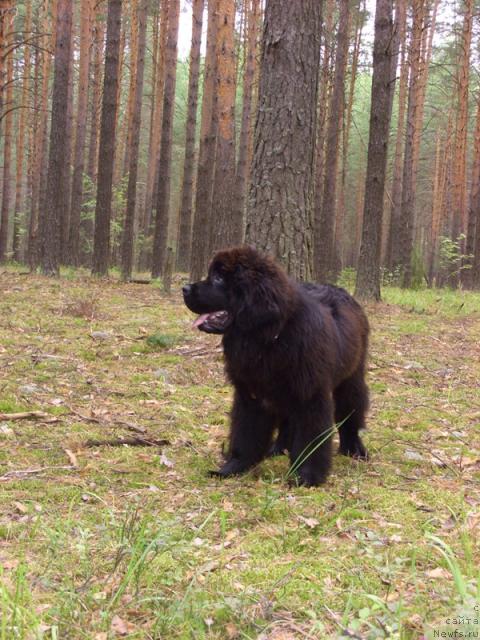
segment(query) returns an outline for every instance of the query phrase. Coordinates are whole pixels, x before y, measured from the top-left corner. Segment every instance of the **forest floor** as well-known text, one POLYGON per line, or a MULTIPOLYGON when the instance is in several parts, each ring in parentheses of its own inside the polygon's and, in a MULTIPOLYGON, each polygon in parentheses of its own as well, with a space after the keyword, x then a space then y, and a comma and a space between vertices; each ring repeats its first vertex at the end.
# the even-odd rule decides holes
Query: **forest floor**
POLYGON ((349 637, 358 639, 444 637, 435 633, 480 633, 480 295, 458 292, 384 290, 385 302, 367 307, 372 329, 369 381, 372 394, 369 428, 364 437, 372 458, 365 464, 335 455, 334 469, 326 485, 316 489, 294 488, 287 483, 288 459, 270 459, 244 477, 221 481, 206 474, 218 465, 227 431, 231 390, 225 383, 219 339, 191 329, 192 318, 177 293, 167 298, 158 287, 95 280, 67 273, 60 280, 24 275, 14 268, 0 271, 0 640, 29 639, 250 639, 275 640, 349 637), (10 416, 21 412, 39 412, 28 417, 10 416))

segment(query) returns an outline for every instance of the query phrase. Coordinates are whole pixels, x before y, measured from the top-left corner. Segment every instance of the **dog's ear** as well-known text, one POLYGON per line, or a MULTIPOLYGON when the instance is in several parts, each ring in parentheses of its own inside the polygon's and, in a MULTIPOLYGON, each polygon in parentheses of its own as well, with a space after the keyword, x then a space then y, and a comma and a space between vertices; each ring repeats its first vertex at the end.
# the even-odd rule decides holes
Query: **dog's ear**
POLYGON ((242 270, 236 273, 234 298, 236 303, 233 312, 235 322, 242 331, 248 331, 260 328, 272 333, 272 338, 278 335, 284 322, 284 313, 281 295, 276 286, 274 281, 269 278, 262 279, 258 278, 258 273, 254 276, 251 272, 242 270))

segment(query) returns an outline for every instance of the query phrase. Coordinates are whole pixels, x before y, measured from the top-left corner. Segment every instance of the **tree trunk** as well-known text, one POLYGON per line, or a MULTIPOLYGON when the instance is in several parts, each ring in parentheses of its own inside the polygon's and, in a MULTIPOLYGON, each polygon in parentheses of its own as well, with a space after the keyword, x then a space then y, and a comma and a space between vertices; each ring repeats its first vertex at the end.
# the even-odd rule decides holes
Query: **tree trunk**
MULTIPOLYGON (((24 45, 24 75, 22 84, 21 101, 21 106, 19 116, 18 134, 16 142, 16 190, 14 212, 13 251, 13 256, 16 261, 21 261, 23 254, 20 244, 20 222, 25 223, 25 173, 24 169, 25 149, 25 140, 28 134, 27 121, 29 110, 31 63, 31 50, 29 44, 24 45)), ((29 38, 32 31, 32 7, 30 3, 27 3, 24 27, 24 39, 29 38)))
POLYGON ((87 114, 90 58, 92 31, 92 15, 93 5, 92 0, 84 0, 81 5, 81 14, 80 19, 81 23, 80 42, 80 61, 78 87, 78 95, 76 119, 76 128, 74 150, 74 164, 71 193, 69 246, 68 262, 77 267, 80 260, 79 250, 81 210, 83 195, 83 183, 87 114))
POLYGON ((399 238, 400 246, 399 266, 402 272, 402 287, 410 287, 412 278, 412 259, 415 213, 416 179, 415 163, 416 145, 419 141, 416 130, 418 124, 417 115, 419 100, 420 77, 421 67, 421 47, 425 8, 423 0, 414 3, 413 12, 413 21, 410 52, 410 72, 408 100, 406 139, 405 144, 402 183, 402 194, 401 221, 399 238))
POLYGON ((298 2, 267 0, 265 12, 259 93, 251 187, 247 207, 247 241, 272 254, 283 263, 290 274, 300 279, 311 279, 313 267, 312 227, 313 217, 312 194, 317 102, 317 81, 319 60, 320 4, 317 0, 298 2))
POLYGON ((72 3, 68 0, 58 0, 57 6, 54 71, 49 155, 45 209, 41 214, 42 228, 41 226, 42 240, 41 269, 44 275, 53 276, 59 276, 59 269, 61 245, 61 223, 63 212, 63 206, 66 200, 67 176, 66 169, 69 165, 70 159, 67 155, 68 150, 65 141, 65 132, 68 126, 68 102, 72 23, 72 3))
POLYGON ((348 51, 349 0, 340 0, 340 11, 337 41, 334 84, 330 102, 327 135, 326 157, 325 162, 326 167, 319 229, 315 229, 315 264, 316 278, 320 281, 327 281, 336 278, 336 253, 334 245, 337 189, 337 173, 339 149, 339 141, 343 123, 345 101, 344 92, 346 63, 348 51))
POLYGON ((96 5, 92 49, 93 49, 91 79, 92 85, 89 92, 92 94, 90 116, 90 134, 88 152, 87 173, 93 182, 96 182, 97 178, 98 144, 102 107, 102 76, 104 60, 104 45, 105 27, 104 22, 98 19, 97 11, 100 11, 100 6, 96 5))
POLYGON ((250 2, 246 2, 246 10, 248 14, 245 41, 245 47, 246 65, 243 82, 243 96, 242 117, 239 144, 239 149, 235 180, 234 215, 237 226, 237 242, 242 242, 244 234, 244 226, 246 195, 249 168, 248 157, 249 144, 252 136, 252 92, 255 75, 260 4, 260 0, 251 0, 251 7, 250 2))
POLYGON ((133 124, 135 104, 137 77, 138 49, 138 40, 139 0, 130 0, 129 6, 130 20, 130 40, 129 44, 130 58, 129 72, 130 76, 129 81, 129 87, 127 105, 127 112, 125 122, 126 140, 125 151, 123 159, 123 165, 122 176, 126 175, 128 172, 133 131, 133 124))
POLYGON ((474 137, 474 147, 472 167, 472 173, 470 197, 466 238, 464 268, 461 273, 461 277, 462 283, 465 288, 471 288, 480 286, 480 282, 474 283, 474 268, 476 236, 480 233, 480 94, 477 98, 477 108, 476 123, 474 137))
POLYGON ((13 130, 13 118, 14 114, 13 105, 13 51, 8 51, 13 34, 13 22, 14 14, 12 10, 11 2, 7 2, 5 8, 2 8, 0 16, 2 36, 0 54, 5 57, 3 62, 6 66, 6 78, 0 78, 7 81, 2 84, 1 90, 3 94, 5 84, 7 86, 6 99, 1 101, 5 116, 4 121, 3 178, 3 186, 0 222, 0 263, 7 259, 10 215, 11 193, 11 173, 13 130))
POLYGON ((169 0, 168 28, 166 58, 166 70, 164 94, 162 128, 157 197, 154 239, 152 261, 152 277, 159 277, 163 271, 167 245, 170 203, 173 122, 177 61, 177 49, 180 3, 179 0, 169 0))
POLYGON ((204 275, 207 266, 209 255, 209 227, 212 198, 212 190, 215 162, 216 129, 217 125, 215 92, 216 64, 217 16, 217 6, 218 0, 208 0, 208 15, 207 48, 203 84, 202 113, 198 167, 197 174, 194 218, 192 240, 192 250, 190 270, 190 279, 197 281, 204 275))
POLYGON ((119 81, 118 74, 121 22, 122 0, 108 0, 108 8, 104 82, 98 162, 98 183, 95 216, 94 247, 92 273, 98 276, 105 276, 108 272, 110 249, 110 232, 112 189, 113 170, 115 147, 115 137, 118 87, 119 81))
POLYGON ((127 201, 124 225, 122 248, 122 279, 126 281, 131 279, 133 262, 134 228, 136 201, 139 147, 144 76, 146 39, 146 31, 148 0, 140 0, 138 19, 138 38, 136 38, 138 50, 136 54, 136 78, 131 129, 129 161, 128 171, 129 175, 127 194, 127 201))
POLYGON ((212 206, 212 223, 210 233, 210 251, 216 251, 223 247, 234 245, 240 243, 241 231, 241 222, 237 219, 234 201, 235 153, 234 126, 236 81, 235 68, 234 33, 235 21, 235 0, 218 0, 217 65, 217 94, 218 124, 212 206))
POLYGON ((362 238, 356 284, 356 296, 366 299, 380 300, 380 268, 382 220, 390 123, 395 81, 391 74, 395 72, 391 61, 394 55, 393 0, 376 0, 375 29, 369 139, 362 238))
POLYGON ((456 134, 454 168, 453 218, 452 233, 452 239, 457 239, 460 234, 466 231, 466 225, 468 209, 466 203, 466 156, 468 125, 468 108, 470 64, 473 16, 473 0, 464 0, 464 17, 458 64, 458 104, 456 122, 456 134))
POLYGON ((189 270, 191 251, 192 215, 193 195, 193 185, 195 158, 195 145, 198 97, 200 62, 200 52, 204 4, 204 0, 194 0, 192 16, 192 36, 190 58, 187 117, 186 126, 186 135, 183 180, 180 211, 179 216, 179 238, 177 256, 177 267, 180 272, 189 270))
POLYGON ((160 31, 157 45, 155 69, 155 105, 150 133, 149 153, 148 155, 149 161, 148 166, 143 227, 145 236, 149 234, 152 220, 152 211, 154 198, 155 186, 158 181, 158 175, 160 144, 160 136, 162 128, 163 106, 164 102, 163 98, 165 78, 165 59, 166 45, 168 30, 168 20, 169 0, 163 0, 161 5, 160 26, 160 31))

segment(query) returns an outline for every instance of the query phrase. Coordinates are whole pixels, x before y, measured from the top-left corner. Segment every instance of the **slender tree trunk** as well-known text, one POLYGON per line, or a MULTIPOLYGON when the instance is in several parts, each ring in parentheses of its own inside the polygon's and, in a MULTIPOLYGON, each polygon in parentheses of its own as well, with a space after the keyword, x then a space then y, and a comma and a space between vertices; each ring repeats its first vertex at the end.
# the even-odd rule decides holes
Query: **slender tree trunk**
POLYGON ((212 189, 215 163, 216 125, 217 125, 215 92, 216 64, 217 16, 217 6, 218 0, 208 0, 208 15, 207 48, 204 73, 199 157, 197 174, 194 218, 192 240, 192 250, 190 270, 190 276, 192 280, 198 280, 203 276, 207 267, 209 255, 209 228, 212 197, 212 189))
POLYGON ((156 64, 155 85, 155 107, 150 134, 149 154, 148 155, 149 159, 145 200, 145 209, 143 227, 145 236, 149 234, 152 221, 152 211, 156 193, 156 185, 158 182, 158 172, 160 157, 160 136, 162 129, 163 107, 164 103, 165 65, 165 59, 168 28, 169 0, 163 0, 161 5, 160 24, 160 31, 158 41, 156 64))
MULTIPOLYGON (((11 196, 12 187, 11 182, 12 177, 11 174, 13 131, 13 118, 14 114, 13 105, 13 64, 14 60, 12 51, 8 51, 9 46, 13 43, 13 14, 11 3, 7 2, 6 7, 0 15, 0 19, 2 23, 3 36, 2 41, 3 47, 0 48, 0 55, 6 56, 4 63, 6 66, 6 99, 2 101, 3 110, 6 114, 4 120, 3 178, 3 186, 0 222, 0 263, 6 261, 8 247, 10 214, 11 196)), ((2 92, 5 91, 2 84, 2 92)))
POLYGON ((476 123, 474 137, 474 145, 471 186, 466 235, 464 268, 461 274, 462 285, 466 288, 472 288, 475 284, 480 287, 480 282, 474 283, 474 257, 476 238, 477 234, 480 234, 480 94, 477 98, 477 108, 476 123))
POLYGON ((92 273, 99 276, 106 276, 108 271, 110 252, 110 234, 111 212, 113 169, 115 146, 115 136, 117 109, 117 99, 119 79, 118 74, 121 22, 122 0, 108 0, 107 35, 106 42, 104 82, 98 163, 98 183, 95 216, 94 247, 92 273))
POLYGON ((133 263, 134 227, 136 203, 139 147, 144 76, 146 39, 146 31, 148 0, 140 0, 138 20, 138 38, 136 38, 138 50, 136 54, 136 82, 134 90, 134 98, 130 142, 129 165, 128 170, 129 176, 127 194, 127 199, 122 246, 122 279, 126 281, 131 279, 133 263))
POLYGON ((390 123, 395 80, 392 74, 395 70, 392 64, 394 53, 393 0, 376 0, 375 33, 373 57, 373 68, 369 141, 365 190, 366 197, 364 208, 362 238, 356 284, 356 296, 365 299, 380 300, 380 270, 382 219, 383 210, 390 123))
POLYGON ((125 151, 123 159, 123 167, 122 174, 124 177, 128 172, 131 146, 133 131, 133 120, 134 116, 137 78, 138 48, 138 42, 139 0, 130 0, 130 34, 129 51, 130 49, 129 85, 126 120, 126 140, 125 151))
POLYGON ((468 210, 466 202, 466 158, 468 123, 468 109, 470 62, 473 19, 473 0, 463 0, 464 16, 462 35, 460 43, 460 54, 458 62, 458 108, 456 122, 456 131, 454 175, 453 214, 452 236, 455 240, 461 233, 466 232, 466 227, 468 210))
POLYGON ((290 274, 300 279, 311 279, 313 267, 313 200, 313 173, 316 132, 317 86, 320 46, 320 3, 316 0, 297 2, 268 0, 265 9, 262 58, 251 187, 248 201, 246 239, 260 249, 271 253, 284 264, 290 274))
POLYGON ((65 134, 68 124, 67 118, 72 26, 72 3, 68 0, 58 0, 57 6, 55 51, 50 142, 45 209, 41 216, 42 224, 42 245, 41 266, 43 274, 50 276, 58 276, 60 259, 61 243, 61 222, 63 213, 62 208, 65 202, 66 180, 67 176, 65 168, 69 165, 70 158, 66 156, 68 150, 65 144, 65 134))
POLYGON ((212 206, 212 224, 210 232, 210 250, 215 251, 223 247, 239 244, 241 235, 241 222, 237 219, 234 199, 235 153, 234 126, 236 81, 235 66, 234 32, 235 24, 235 0, 219 0, 218 6, 217 61, 217 90, 218 124, 215 167, 212 206))
POLYGON ((168 19, 168 29, 166 59, 166 71, 164 95, 162 129, 156 214, 152 262, 152 277, 159 277, 163 271, 167 245, 170 208, 173 121, 176 80, 177 58, 177 49, 179 18, 180 5, 179 0, 170 0, 168 19))
POLYGON ((104 62, 104 45, 105 27, 104 22, 98 19, 98 13, 100 10, 100 5, 96 5, 94 17, 93 44, 93 58, 91 76, 91 87, 89 92, 92 96, 91 102, 90 119, 90 134, 88 151, 87 174, 94 183, 97 179, 98 144, 102 107, 102 77, 104 62))
POLYGON ((321 227, 323 190, 325 174, 325 149, 326 127, 328 112, 328 105, 330 100, 333 51, 333 40, 334 0, 325 0, 324 5, 323 36, 323 56, 321 64, 318 108, 316 154, 314 198, 314 237, 317 242, 321 227))
POLYGON ((234 217, 237 227, 235 234, 235 242, 242 242, 244 234, 244 223, 247 185, 249 165, 248 160, 249 143, 252 136, 252 94, 256 68, 256 61, 260 0, 251 0, 251 7, 250 1, 246 2, 246 10, 248 17, 245 40, 245 47, 246 65, 243 82, 243 98, 242 117, 239 144, 239 149, 235 180, 234 217))
POLYGON ((179 238, 177 256, 177 268, 181 271, 189 270, 191 251, 192 215, 193 195, 193 185, 195 158, 195 145, 198 97, 200 62, 200 52, 204 4, 204 0, 194 0, 192 16, 192 38, 190 56, 187 120, 186 127, 186 137, 182 192, 179 219, 179 238))
POLYGON ((402 199, 400 236, 400 258, 399 262, 402 272, 402 287, 410 287, 412 278, 412 258, 415 214, 416 178, 416 165, 415 161, 417 138, 417 127, 418 123, 417 114, 419 102, 419 96, 421 65, 421 48, 425 9, 424 0, 420 0, 414 3, 413 14, 413 22, 410 52, 410 71, 406 136, 402 182, 402 199))
POLYGON ((76 118, 76 127, 74 151, 74 166, 71 193, 69 247, 68 260, 71 265, 78 266, 80 259, 79 249, 80 235, 80 222, 83 193, 83 184, 87 115, 90 59, 92 32, 92 17, 93 5, 92 0, 84 0, 81 5, 81 12, 80 19, 81 23, 80 42, 80 62, 78 86, 78 96, 76 118))
POLYGON ((327 135, 326 160, 326 166, 320 222, 319 228, 315 230, 315 264, 316 278, 321 281, 327 281, 335 278, 336 265, 334 244, 336 209, 338 153, 340 135, 343 123, 345 101, 344 96, 345 72, 348 47, 349 0, 339 0, 340 11, 337 41, 334 84, 330 103, 327 135))
POLYGON ((67 125, 64 137, 65 153, 66 161, 63 170, 64 174, 63 177, 62 202, 60 208, 60 259, 65 265, 68 260, 68 252, 70 225, 71 183, 72 184, 73 143, 72 136, 74 129, 73 106, 73 96, 74 52, 73 50, 74 34, 72 30, 71 39, 71 48, 69 62, 69 76, 67 96, 67 125))
MULTIPOLYGON (((28 135, 27 122, 29 111, 29 100, 31 68, 31 48, 27 43, 24 47, 24 75, 22 84, 21 101, 21 107, 19 115, 18 135, 16 142, 16 190, 14 212, 13 253, 15 261, 21 261, 22 255, 20 240, 20 231, 21 223, 25 221, 25 172, 24 168, 25 152, 25 141, 28 135)), ((32 7, 30 3, 27 3, 24 27, 24 38, 30 38, 32 30, 32 7)))

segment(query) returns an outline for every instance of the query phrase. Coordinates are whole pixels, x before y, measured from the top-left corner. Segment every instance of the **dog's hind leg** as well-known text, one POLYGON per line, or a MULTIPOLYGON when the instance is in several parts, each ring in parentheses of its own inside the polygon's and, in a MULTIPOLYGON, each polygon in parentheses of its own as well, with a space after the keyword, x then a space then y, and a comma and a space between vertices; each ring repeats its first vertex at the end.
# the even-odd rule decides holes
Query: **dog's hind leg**
POLYGON ((334 391, 335 411, 335 422, 340 425, 339 430, 340 443, 339 452, 342 454, 361 459, 367 459, 368 455, 367 451, 360 438, 359 431, 365 428, 365 415, 368 408, 368 388, 365 382, 363 368, 359 368, 359 370, 349 378, 342 382, 334 391))
POLYGON ((256 465, 266 456, 272 440, 272 436, 275 425, 275 417, 267 412, 256 399, 236 390, 232 410, 229 443, 228 459, 220 469, 211 474, 225 477, 241 473, 256 465))

